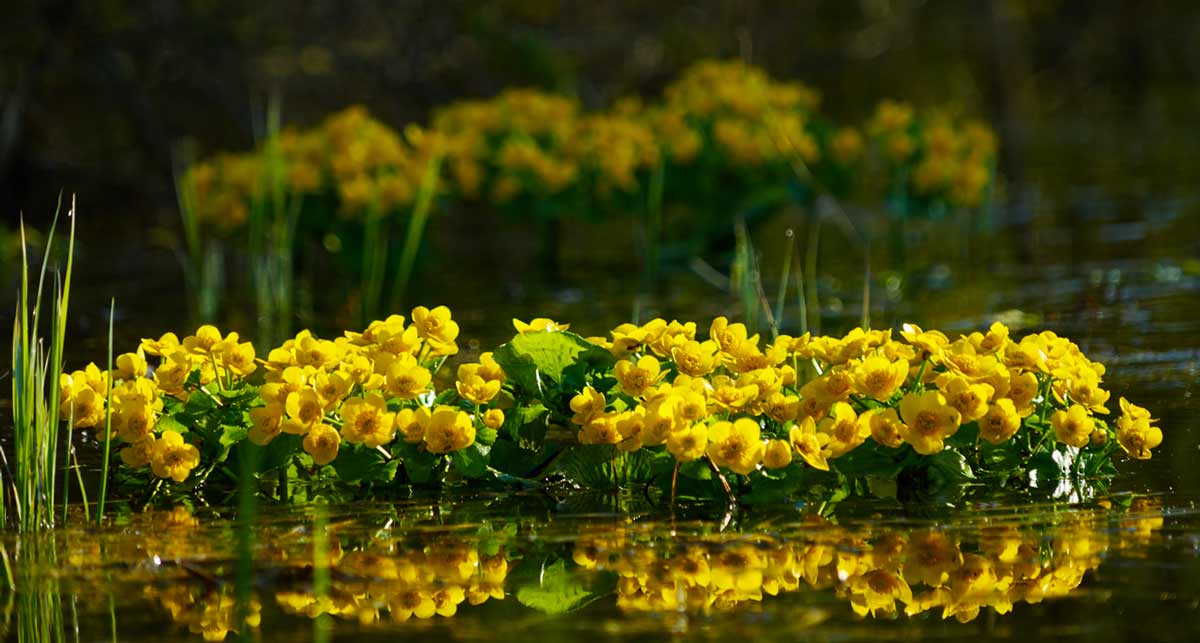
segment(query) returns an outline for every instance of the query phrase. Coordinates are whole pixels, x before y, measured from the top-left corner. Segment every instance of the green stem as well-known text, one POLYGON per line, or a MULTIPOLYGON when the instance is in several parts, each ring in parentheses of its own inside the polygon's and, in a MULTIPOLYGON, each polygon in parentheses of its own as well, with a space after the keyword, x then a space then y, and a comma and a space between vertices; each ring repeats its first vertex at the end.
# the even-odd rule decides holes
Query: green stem
POLYGON ((110 302, 109 328, 108 335, 108 355, 106 385, 106 410, 101 489, 99 500, 97 518, 97 525, 100 526, 103 520, 109 474, 111 444, 112 400, 113 339, 113 328, 115 316, 115 297, 110 302))

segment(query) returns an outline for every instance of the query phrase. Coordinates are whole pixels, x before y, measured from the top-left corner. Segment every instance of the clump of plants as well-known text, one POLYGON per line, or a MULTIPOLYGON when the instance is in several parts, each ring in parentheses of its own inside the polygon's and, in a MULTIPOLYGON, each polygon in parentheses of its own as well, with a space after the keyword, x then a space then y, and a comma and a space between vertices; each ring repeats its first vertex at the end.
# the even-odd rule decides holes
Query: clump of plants
POLYGON ((1148 411, 1122 398, 1114 405, 1102 383, 1105 367, 1085 356, 1073 342, 1047 331, 1013 339, 1002 323, 955 339, 908 324, 899 331, 857 329, 842 337, 781 335, 768 342, 720 316, 700 339, 695 323, 655 319, 642 325, 622 324, 603 337, 585 338, 546 318, 513 322, 518 332, 510 341, 445 373, 447 361, 459 354, 458 327, 447 308, 416 307, 409 320, 397 314, 331 340, 304 331, 264 354, 236 335, 208 325, 181 339, 170 332, 118 357, 112 371, 92 366, 62 376, 62 402, 75 428, 96 431, 119 446, 119 487, 139 499, 157 496, 222 498, 252 474, 259 493, 274 498, 403 494, 414 488, 459 485, 566 484, 584 488, 656 487, 668 498, 767 501, 866 491, 871 479, 895 479, 912 488, 973 481, 997 487, 1034 481, 1102 479, 1113 474, 1116 454, 1145 460, 1164 438, 1148 411))

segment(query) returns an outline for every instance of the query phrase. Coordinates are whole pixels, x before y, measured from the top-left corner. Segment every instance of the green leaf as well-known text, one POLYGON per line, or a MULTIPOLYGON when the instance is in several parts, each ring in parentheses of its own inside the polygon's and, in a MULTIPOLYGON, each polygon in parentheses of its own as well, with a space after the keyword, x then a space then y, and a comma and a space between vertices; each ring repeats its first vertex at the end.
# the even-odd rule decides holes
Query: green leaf
POLYGON ((491 448, 490 454, 490 466, 500 472, 522 478, 528 478, 558 453, 559 449, 553 445, 543 444, 539 449, 525 449, 512 440, 504 439, 498 439, 491 448))
POLYGON ((491 446, 496 440, 498 436, 497 430, 484 426, 477 430, 474 442, 487 446, 491 446))
POLYGON ((930 469, 931 477, 940 481, 959 483, 974 480, 975 476, 969 464, 963 455, 955 449, 945 448, 942 452, 926 458, 926 464, 930 469))
POLYGON ((585 604, 593 595, 587 586, 576 576, 567 571, 565 562, 560 559, 548 566, 544 563, 535 582, 517 588, 517 599, 521 604, 549 615, 559 615, 567 613, 585 604))
POLYGON ((541 395, 546 386, 551 383, 564 389, 564 372, 571 368, 573 374, 578 375, 587 370, 603 370, 612 364, 612 356, 608 351, 589 342, 581 336, 565 331, 550 332, 535 332, 518 335, 509 342, 496 349, 493 356, 509 377, 530 394, 541 395))
POLYGON ((486 447, 476 442, 464 449, 455 451, 450 454, 451 463, 460 474, 467 478, 480 478, 487 474, 488 462, 488 451, 486 447))
POLYGON ((302 449, 303 436, 283 433, 279 435, 263 448, 248 441, 242 443, 240 448, 261 451, 258 470, 265 471, 272 470, 290 464, 291 456, 302 449))
POLYGON ((506 412, 504 423, 499 431, 519 442, 521 447, 528 449, 538 449, 544 441, 547 430, 546 419, 549 410, 541 403, 537 403, 512 409, 506 412))
POLYGON ((248 434, 248 428, 241 425, 222 425, 222 431, 219 437, 219 441, 222 446, 229 447, 246 439, 248 434))
POLYGON ((392 480, 395 476, 399 463, 395 458, 389 460, 376 449, 360 445, 353 445, 345 444, 340 448, 337 457, 332 461, 331 465, 341 480, 351 482, 384 482, 392 480))
POLYGON ((182 434, 188 432, 189 427, 183 423, 173 415, 164 415, 159 418, 155 427, 156 431, 160 432, 168 430, 174 431, 182 434))
POLYGON ((194 392, 189 397, 185 405, 186 412, 191 415, 201 415, 218 407, 215 400, 208 395, 202 392, 194 392))
POLYGON ((410 481, 419 484, 429 484, 433 479, 433 470, 441 460, 441 456, 433 454, 407 442, 398 441, 393 444, 392 451, 400 460, 410 481))

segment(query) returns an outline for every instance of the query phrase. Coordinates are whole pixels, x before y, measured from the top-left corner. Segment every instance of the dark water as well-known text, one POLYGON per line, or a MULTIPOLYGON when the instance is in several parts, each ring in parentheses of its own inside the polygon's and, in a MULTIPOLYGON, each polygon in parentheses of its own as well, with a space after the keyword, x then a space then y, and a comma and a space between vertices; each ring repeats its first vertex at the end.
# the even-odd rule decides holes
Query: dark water
POLYGON ((10 639, 45 640, 24 630, 36 623, 61 640, 227 640, 244 634, 250 640, 385 640, 417 636, 459 640, 603 640, 752 637, 759 640, 1066 637, 1113 641, 1150 635, 1157 640, 1192 640, 1200 631, 1195 615, 1200 597, 1200 509, 1186 496, 1120 494, 1074 505, 1013 499, 953 508, 902 508, 879 502, 830 507, 744 512, 727 520, 701 509, 674 518, 633 501, 614 514, 614 498, 560 497, 539 493, 516 496, 467 495, 366 506, 276 510, 260 516, 253 543, 240 545, 237 522, 204 510, 193 516, 183 508, 123 516, 111 530, 62 529, 43 541, 6 542, 6 546, 42 563, 17 573, 24 590, 9 598, 4 618, 10 639))

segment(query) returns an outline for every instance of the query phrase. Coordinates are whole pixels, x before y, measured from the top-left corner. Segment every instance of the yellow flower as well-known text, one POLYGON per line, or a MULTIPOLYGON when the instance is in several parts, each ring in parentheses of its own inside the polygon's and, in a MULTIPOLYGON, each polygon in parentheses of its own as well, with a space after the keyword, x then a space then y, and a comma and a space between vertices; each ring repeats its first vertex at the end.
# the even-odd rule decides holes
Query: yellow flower
POLYGON ((616 415, 601 413, 593 416, 583 427, 578 436, 580 443, 593 445, 598 444, 619 444, 622 440, 622 434, 616 429, 616 415))
POLYGON ((411 444, 418 444, 424 441, 424 437, 430 420, 430 411, 424 407, 415 408, 406 408, 399 411, 395 417, 395 427, 403 436, 405 441, 411 444))
POLYGON ((1100 387, 1100 376, 1093 370, 1089 368, 1079 368, 1067 383, 1066 390, 1072 403, 1080 404, 1092 412, 1106 414, 1110 411, 1104 406, 1111 395, 1100 387))
POLYGON ((289 393, 284 406, 287 416, 282 425, 282 430, 287 433, 302 435, 308 433, 311 428, 322 420, 324 415, 324 403, 313 389, 304 389, 300 391, 289 393))
POLYGON ((827 418, 818 423, 817 430, 828 435, 830 439, 825 449, 827 457, 836 458, 849 452, 864 442, 871 433, 869 424, 865 422, 859 422, 857 415, 851 406, 844 402, 837 402, 833 406, 827 418))
POLYGON ((147 435, 146 437, 124 448, 120 452, 120 457, 123 463, 132 468, 139 468, 149 464, 153 456, 156 439, 153 435, 147 435))
POLYGON ((245 377, 257 370, 256 356, 255 349, 251 342, 238 343, 238 337, 236 333, 231 333, 227 338, 213 347, 213 352, 222 367, 238 377, 245 377))
POLYGON ((644 446, 645 409, 639 406, 632 411, 628 411, 618 414, 613 421, 616 430, 620 436, 620 441, 617 446, 623 451, 628 452, 636 451, 644 446))
POLYGON ((889 448, 898 448, 903 442, 901 430, 902 424, 894 408, 868 410, 859 416, 859 422, 866 424, 874 441, 889 448))
POLYGON ((778 469, 786 467, 790 465, 793 459, 792 452, 792 448, 789 442, 781 439, 773 439, 768 442, 765 448, 763 459, 764 466, 769 469, 778 469))
POLYGON ((74 428, 86 428, 95 427, 104 423, 105 417, 105 403, 103 394, 99 394, 90 387, 83 387, 76 391, 72 397, 62 405, 60 412, 64 418, 74 415, 74 428))
POLYGON ((340 371, 321 371, 317 372, 312 381, 313 387, 322 401, 326 411, 331 411, 349 394, 355 382, 340 371))
POLYGON ((318 423, 310 428, 303 440, 303 448, 312 458, 316 465, 325 465, 335 459, 338 453, 341 439, 339 433, 332 427, 323 423, 318 423))
POLYGON ((180 348, 180 342, 176 334, 172 332, 167 332, 157 340, 145 338, 141 340, 140 348, 146 353, 164 358, 173 353, 180 348))
POLYGON ((694 340, 690 340, 671 349, 671 355, 679 372, 694 377, 702 377, 708 375, 716 366, 716 359, 719 348, 717 344, 710 340, 701 343, 694 340))
POLYGON ((758 384, 749 384, 741 379, 735 381, 724 375, 718 375, 712 379, 713 389, 709 400, 710 412, 714 413, 723 411, 732 412, 739 411, 758 398, 759 392, 758 384))
POLYGON ((859 394, 883 402, 891 398, 902 386, 909 373, 909 363, 905 360, 890 361, 885 357, 876 355, 868 357, 853 367, 851 373, 855 390, 859 394))
POLYGON ((207 359, 212 348, 222 341, 222 336, 220 332, 215 326, 209 325, 204 325, 197 329, 195 335, 185 337, 182 343, 182 347, 188 354, 199 356, 207 359))
POLYGON ((363 444, 368 447, 373 448, 390 443, 395 435, 395 414, 388 412, 386 403, 382 396, 372 393, 363 398, 353 396, 342 405, 340 412, 343 422, 340 435, 348 442, 355 444, 363 444))
POLYGON ((483 421, 484 425, 492 429, 498 429, 503 425, 505 418, 503 411, 499 409, 490 409, 483 414, 483 421))
POLYGON ((456 389, 461 397, 477 405, 486 404, 500 392, 501 382, 497 380, 488 381, 477 375, 468 374, 465 378, 460 375, 456 383, 456 389))
POLYGON ((1039 383, 1035 374, 1029 371, 1021 372, 1010 370, 1010 383, 1007 395, 1012 401, 1019 415, 1026 417, 1034 411, 1033 401, 1038 394, 1039 383))
POLYGON ((428 389, 432 379, 432 375, 429 370, 420 365, 412 355, 407 353, 399 356, 388 369, 386 379, 386 389, 390 397, 406 400, 415 399, 428 389))
POLYGON ((475 429, 470 417, 467 413, 450 406, 443 405, 434 409, 427 425, 424 438, 428 452, 439 454, 463 449, 474 443, 475 435, 475 429))
POLYGON ((829 441, 829 436, 816 430, 815 422, 812 417, 804 417, 798 425, 792 427, 789 433, 789 441, 796 452, 809 466, 824 471, 829 471, 829 466, 824 454, 825 448, 829 441))
POLYGON ((973 383, 964 377, 949 373, 944 373, 937 378, 936 385, 945 397, 948 404, 959 410, 961 423, 967 423, 976 420, 984 415, 988 408, 988 402, 994 394, 995 390, 991 385, 973 383))
POLYGON ((1151 450, 1161 444, 1163 437, 1161 429, 1152 425, 1150 419, 1134 419, 1125 414, 1118 419, 1117 440, 1123 450, 1136 459, 1149 459, 1151 455, 1151 450))
POLYGON ((457 353, 458 349, 455 341, 459 333, 458 324, 452 320, 450 310, 445 306, 439 306, 431 310, 423 306, 418 306, 412 310, 412 320, 417 329, 418 335, 428 343, 433 355, 452 355, 457 353))
POLYGON ((560 324, 551 319, 540 317, 533 319, 527 323, 515 318, 512 321, 514 327, 518 333, 523 334, 535 332, 550 332, 565 331, 569 329, 570 324, 560 324))
POLYGON ((668 452, 672 454, 678 462, 687 462, 695 460, 704 454, 707 448, 709 431, 707 426, 700 424, 694 424, 670 432, 666 442, 668 452))
POLYGON ((647 355, 640 358, 636 364, 628 360, 624 360, 617 362, 614 373, 623 392, 632 397, 641 397, 647 389, 653 386, 666 375, 661 370, 660 363, 655 357, 647 355))
POLYGON ((800 412, 801 403, 800 398, 794 395, 786 395, 781 392, 776 392, 767 399, 762 406, 763 412, 774 420, 781 423, 786 423, 798 419, 800 412))
POLYGON ((764 448, 760 438, 761 434, 760 427, 754 420, 747 418, 740 418, 732 423, 725 421, 717 422, 709 428, 707 454, 715 465, 727 468, 741 475, 746 475, 755 470, 762 459, 764 448))
POLYGON ((486 380, 491 381, 504 381, 506 375, 502 368, 495 359, 492 352, 485 352, 480 355, 478 374, 486 380))
POLYGON ((1022 417, 1018 414, 1012 399, 997 399, 989 408, 987 412, 978 422, 980 437, 994 445, 1000 444, 1011 438, 1020 429, 1022 417))
POLYGON ((694 322, 681 323, 673 319, 666 327, 656 340, 648 346, 657 356, 664 358, 671 358, 675 348, 684 346, 695 339, 696 326, 694 322))
POLYGON ((1092 432, 1095 427, 1094 419, 1089 415, 1086 408, 1075 403, 1066 411, 1060 410, 1051 415, 1051 424, 1054 430, 1057 441, 1080 449, 1088 444, 1092 432))
POLYGON ((583 391, 573 397, 570 402, 570 407, 574 414, 571 422, 581 425, 585 425, 594 416, 602 412, 606 405, 605 397, 590 386, 586 386, 583 391))
POLYGON ((148 369, 148 364, 140 349, 138 353, 125 353, 117 356, 115 363, 116 369, 114 374, 117 379, 128 380, 136 378, 145 377, 148 369))
POLYGON ((944 347, 949 344, 949 340, 944 334, 939 331, 934 330, 930 331, 923 331, 918 325, 905 323, 902 327, 900 334, 912 345, 933 356, 938 356, 944 347))
POLYGON ((248 439, 256 445, 263 446, 270 443, 282 430, 283 417, 285 412, 284 405, 277 402, 270 402, 264 407, 254 408, 248 412, 253 425, 248 432, 248 439))
POLYGON ((952 436, 958 431, 961 417, 958 410, 948 405, 943 395, 937 391, 930 390, 920 394, 910 393, 904 396, 900 402, 900 414, 905 424, 901 429, 902 439, 922 455, 932 455, 942 451, 945 439, 952 436))
POLYGON ((166 429, 154 443, 150 461, 153 472, 158 478, 169 478, 177 482, 183 482, 188 476, 193 468, 199 464, 199 451, 195 446, 185 443, 182 436, 177 432, 166 429))
POLYGON ((140 441, 152 433, 156 420, 155 414, 151 405, 147 404, 144 400, 135 398, 122 401, 114 405, 112 424, 113 429, 122 440, 132 443, 140 441))
POLYGON ((722 316, 714 319, 710 326, 709 338, 719 346, 721 351, 731 356, 741 352, 746 344, 756 345, 758 341, 758 336, 747 337, 748 332, 744 324, 740 323, 729 324, 726 317, 722 316))

